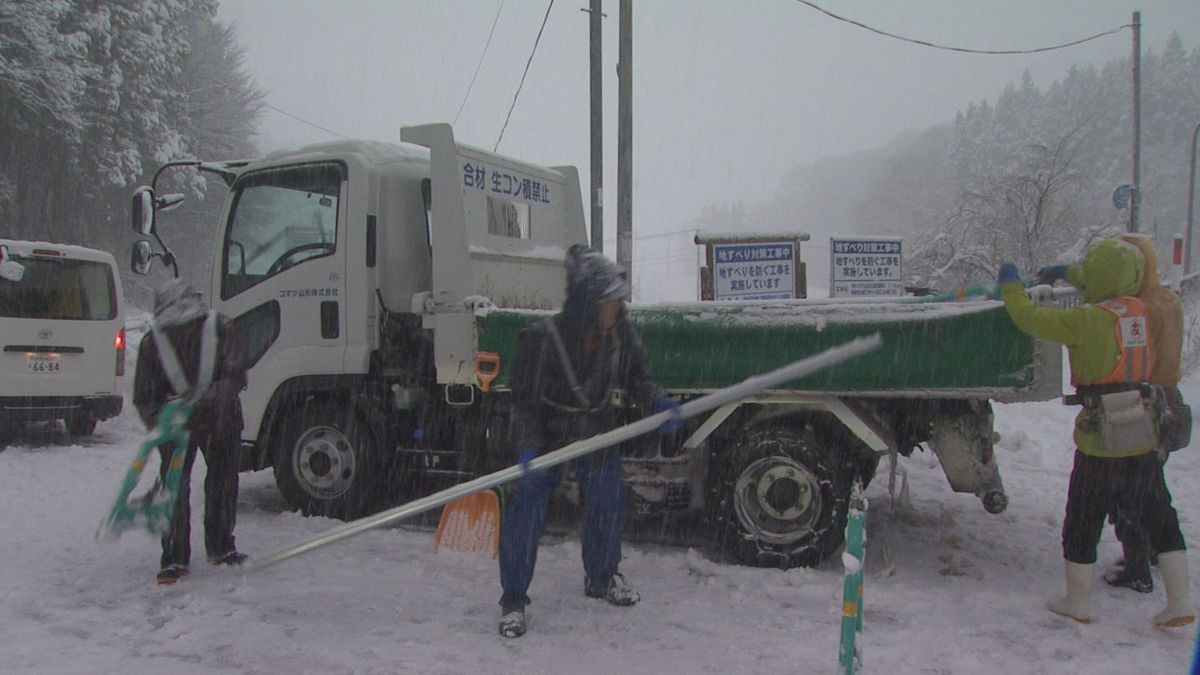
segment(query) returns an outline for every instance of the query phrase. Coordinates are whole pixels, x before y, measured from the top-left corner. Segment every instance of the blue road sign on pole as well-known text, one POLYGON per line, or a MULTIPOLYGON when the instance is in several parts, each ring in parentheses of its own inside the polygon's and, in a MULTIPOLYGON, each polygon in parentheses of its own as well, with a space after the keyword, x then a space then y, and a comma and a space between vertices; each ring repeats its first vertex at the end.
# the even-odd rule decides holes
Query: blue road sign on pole
POLYGON ((1119 210, 1124 210, 1129 208, 1133 189, 1131 184, 1124 184, 1117 187, 1112 194, 1112 201, 1115 208, 1119 210))

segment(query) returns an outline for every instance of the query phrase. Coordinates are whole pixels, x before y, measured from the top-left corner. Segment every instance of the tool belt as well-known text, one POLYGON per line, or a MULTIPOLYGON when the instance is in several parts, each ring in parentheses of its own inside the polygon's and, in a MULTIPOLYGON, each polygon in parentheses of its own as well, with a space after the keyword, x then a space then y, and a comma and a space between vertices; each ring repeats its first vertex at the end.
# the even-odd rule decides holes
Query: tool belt
POLYGON ((1111 383, 1107 384, 1087 385, 1077 385, 1075 394, 1067 394, 1062 397, 1063 405, 1081 405, 1087 408, 1097 408, 1100 404, 1100 398, 1107 394, 1134 391, 1140 391, 1148 397, 1152 386, 1144 383, 1111 383))
POLYGON ((1078 425, 1084 432, 1100 434, 1101 448, 1105 453, 1122 454, 1137 450, 1158 448, 1158 406, 1154 405, 1153 386, 1143 383, 1114 383, 1099 385, 1082 385, 1078 387, 1072 402, 1083 406, 1084 410, 1079 419, 1078 425))
POLYGON ((603 403, 591 409, 584 410, 558 405, 544 398, 542 411, 546 432, 558 442, 565 443, 586 438, 609 431, 627 423, 628 412, 623 391, 616 389, 611 391, 603 403))
POLYGON ((1148 402, 1153 412, 1157 436, 1157 448, 1166 453, 1190 446, 1192 433, 1192 411, 1189 405, 1184 401, 1178 388, 1174 386, 1165 386, 1142 383, 1132 384, 1121 383, 1104 385, 1087 385, 1079 387, 1076 394, 1064 396, 1062 401, 1067 405, 1081 405, 1089 409, 1098 409, 1101 404, 1101 396, 1105 394, 1135 389, 1141 392, 1143 399, 1148 402))

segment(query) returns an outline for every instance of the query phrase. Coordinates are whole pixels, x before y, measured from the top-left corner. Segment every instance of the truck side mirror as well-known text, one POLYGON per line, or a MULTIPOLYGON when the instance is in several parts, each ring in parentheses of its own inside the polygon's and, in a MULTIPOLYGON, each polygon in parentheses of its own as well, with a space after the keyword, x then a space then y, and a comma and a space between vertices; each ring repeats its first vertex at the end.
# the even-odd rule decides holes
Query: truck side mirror
POLYGON ((142 186, 133 193, 131 209, 133 230, 144 237, 152 234, 154 229, 154 218, 155 202, 153 188, 142 186))
POLYGON ((172 193, 164 195, 156 200, 157 210, 161 212, 165 212, 174 209, 185 200, 185 195, 178 193, 172 193))
POLYGON ((153 254, 150 242, 145 240, 140 240, 134 244, 131 250, 131 254, 130 265, 133 272, 139 275, 145 275, 150 271, 153 254))

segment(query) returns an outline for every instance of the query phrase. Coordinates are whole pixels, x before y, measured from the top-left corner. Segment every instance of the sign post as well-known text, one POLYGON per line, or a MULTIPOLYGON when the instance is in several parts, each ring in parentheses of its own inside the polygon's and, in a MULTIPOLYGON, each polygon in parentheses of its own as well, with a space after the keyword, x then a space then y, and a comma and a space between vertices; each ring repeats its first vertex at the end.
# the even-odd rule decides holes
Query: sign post
POLYGON ((903 240, 898 238, 878 237, 830 237, 830 297, 855 297, 904 296, 903 273, 903 240))
POLYGON ((800 243, 809 239, 807 234, 794 235, 772 235, 732 237, 696 235, 695 243, 705 246, 706 266, 701 269, 701 300, 769 300, 803 298, 807 296, 805 264, 800 260, 800 243))

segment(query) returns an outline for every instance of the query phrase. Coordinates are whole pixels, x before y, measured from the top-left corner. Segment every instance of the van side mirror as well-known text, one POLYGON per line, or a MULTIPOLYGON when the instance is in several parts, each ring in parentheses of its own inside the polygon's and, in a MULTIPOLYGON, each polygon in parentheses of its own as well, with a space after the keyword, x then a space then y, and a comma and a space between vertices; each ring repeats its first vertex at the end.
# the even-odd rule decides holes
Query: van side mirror
POLYGON ((155 201, 153 188, 142 186, 133 193, 131 209, 133 230, 143 236, 149 236, 154 232, 155 208, 155 201))
POLYGON ((130 265, 133 272, 139 275, 145 275, 150 271, 153 254, 150 242, 145 240, 140 240, 134 244, 131 250, 131 254, 130 265))

